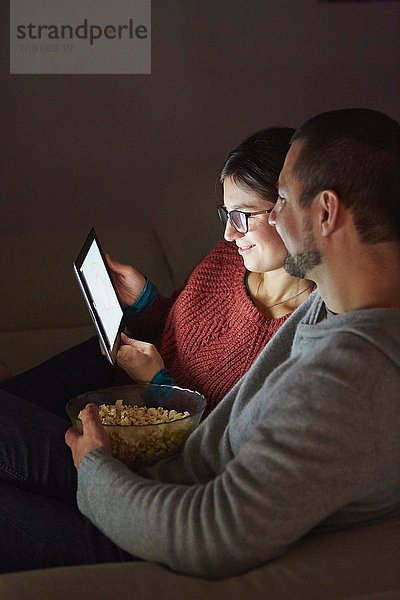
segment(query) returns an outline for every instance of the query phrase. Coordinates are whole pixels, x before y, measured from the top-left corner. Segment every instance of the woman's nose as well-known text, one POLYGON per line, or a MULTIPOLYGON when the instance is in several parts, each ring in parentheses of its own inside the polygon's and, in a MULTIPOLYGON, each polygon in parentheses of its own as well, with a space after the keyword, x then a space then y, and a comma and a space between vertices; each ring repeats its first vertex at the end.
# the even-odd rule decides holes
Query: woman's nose
POLYGON ((243 237, 244 234, 238 232, 231 224, 229 219, 228 218, 225 228, 224 235, 224 239, 227 241, 233 241, 239 238, 239 237, 243 237))

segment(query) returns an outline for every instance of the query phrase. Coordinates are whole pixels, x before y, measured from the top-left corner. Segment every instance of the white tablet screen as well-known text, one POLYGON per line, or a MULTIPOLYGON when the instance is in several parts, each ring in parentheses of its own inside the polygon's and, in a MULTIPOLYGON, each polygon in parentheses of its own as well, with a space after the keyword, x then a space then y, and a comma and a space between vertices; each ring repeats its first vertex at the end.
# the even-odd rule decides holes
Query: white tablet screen
POLYGON ((118 334, 123 313, 108 273, 103 261, 100 251, 95 240, 93 240, 85 258, 80 267, 80 271, 84 277, 92 298, 94 306, 102 323, 105 332, 109 342, 109 347, 112 347, 118 334))

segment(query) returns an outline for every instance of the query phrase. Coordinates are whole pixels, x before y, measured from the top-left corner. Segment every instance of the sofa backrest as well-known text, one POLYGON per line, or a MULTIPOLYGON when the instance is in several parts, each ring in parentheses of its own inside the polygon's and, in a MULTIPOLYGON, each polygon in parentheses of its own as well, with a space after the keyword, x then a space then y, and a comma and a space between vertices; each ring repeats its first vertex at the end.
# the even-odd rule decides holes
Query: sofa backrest
POLYGON ((136 211, 129 223, 122 223, 115 227, 94 222, 73 230, 67 229, 61 224, 57 231, 40 231, 40 224, 33 223, 30 232, 16 235, 3 235, 0 240, 3 255, 0 270, 1 301, 0 322, 0 356, 14 374, 30 367, 95 333, 73 272, 73 262, 91 226, 95 227, 103 249, 116 259, 134 266, 151 279, 163 294, 168 295, 183 286, 186 278, 194 266, 212 247, 223 234, 215 210, 216 200, 212 189, 203 201, 203 195, 210 184, 198 177, 191 181, 176 181, 160 193, 160 209, 149 217, 136 211))

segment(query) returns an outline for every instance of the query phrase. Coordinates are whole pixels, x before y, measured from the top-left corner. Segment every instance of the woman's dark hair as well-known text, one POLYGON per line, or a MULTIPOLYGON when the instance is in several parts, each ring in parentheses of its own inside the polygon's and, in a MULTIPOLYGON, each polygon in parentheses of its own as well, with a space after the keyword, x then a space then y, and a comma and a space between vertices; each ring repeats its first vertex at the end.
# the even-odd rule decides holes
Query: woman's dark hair
POLYGON ((347 207, 351 208, 356 226, 362 240, 367 243, 376 243, 400 239, 400 128, 397 122, 383 113, 374 110, 357 108, 325 112, 309 120, 298 129, 293 137, 293 142, 301 142, 302 146, 293 171, 294 175, 302 185, 302 205, 308 205, 318 193, 326 189, 333 189, 347 207))
POLYGON ((219 180, 222 185, 226 178, 231 178, 234 183, 242 188, 247 189, 272 202, 276 202, 277 198, 276 184, 295 129, 275 127, 258 131, 247 138, 230 152, 219 174, 219 180))

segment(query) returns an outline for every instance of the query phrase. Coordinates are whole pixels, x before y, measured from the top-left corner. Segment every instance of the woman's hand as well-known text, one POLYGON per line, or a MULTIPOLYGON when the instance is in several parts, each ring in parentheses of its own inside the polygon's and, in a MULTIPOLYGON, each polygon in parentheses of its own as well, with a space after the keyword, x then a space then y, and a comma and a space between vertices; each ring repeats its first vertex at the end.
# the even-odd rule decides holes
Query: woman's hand
POLYGON ((105 257, 120 300, 123 304, 128 306, 133 304, 137 299, 144 287, 146 279, 141 273, 131 266, 120 263, 114 260, 106 253, 105 257))
POLYGON ((101 422, 97 406, 93 404, 88 404, 82 412, 81 416, 83 428, 83 433, 81 434, 73 427, 69 428, 65 435, 65 440, 68 446, 71 448, 74 464, 77 469, 85 455, 96 449, 102 449, 111 455, 111 444, 110 439, 101 422))
POLYGON ((121 333, 122 344, 117 354, 117 363, 128 375, 138 383, 149 383, 157 372, 164 368, 164 363, 159 353, 153 344, 132 339, 127 336, 123 333, 121 333))

